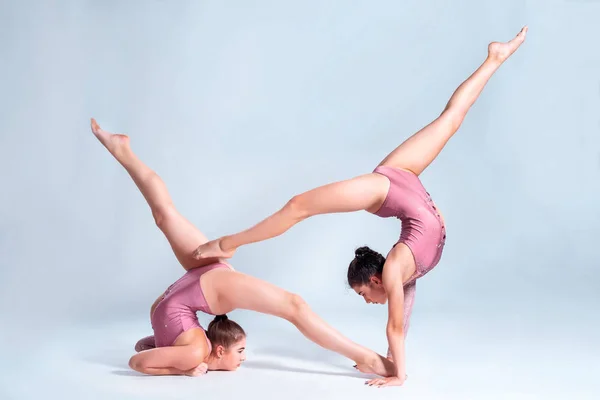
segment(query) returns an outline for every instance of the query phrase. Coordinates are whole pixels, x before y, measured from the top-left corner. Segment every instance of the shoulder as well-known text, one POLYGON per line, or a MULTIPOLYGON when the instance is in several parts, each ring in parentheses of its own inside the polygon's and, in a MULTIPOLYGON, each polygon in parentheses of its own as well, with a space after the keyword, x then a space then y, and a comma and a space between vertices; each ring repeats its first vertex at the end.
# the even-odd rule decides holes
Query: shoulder
POLYGON ((388 254, 384 265, 383 276, 384 284, 387 277, 395 280, 399 279, 402 282, 406 281, 416 272, 416 266, 413 254, 409 247, 404 243, 398 243, 388 254))

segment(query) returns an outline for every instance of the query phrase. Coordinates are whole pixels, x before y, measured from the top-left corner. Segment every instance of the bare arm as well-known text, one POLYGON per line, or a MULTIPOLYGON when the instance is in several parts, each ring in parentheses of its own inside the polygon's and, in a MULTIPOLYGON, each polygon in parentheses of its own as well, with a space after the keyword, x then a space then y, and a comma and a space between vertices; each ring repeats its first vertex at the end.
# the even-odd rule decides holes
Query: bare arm
POLYGON ((389 310, 389 315, 386 333, 391 354, 396 368, 395 375, 397 377, 403 382, 405 378, 405 347, 403 327, 403 295, 402 283, 394 285, 393 291, 389 295, 389 302, 388 306, 389 310))
MULTIPOLYGON (((403 318, 403 332, 404 338, 406 341, 406 338, 410 324, 410 319, 412 312, 413 307, 416 288, 416 281, 415 281, 409 285, 403 287, 404 297, 404 302, 403 311, 404 309, 403 318)), ((387 358, 393 361, 393 357, 391 352, 391 348, 388 347, 387 358)))
POLYGON ((388 320, 386 331, 390 353, 394 361, 395 369, 395 376, 399 381, 401 385, 404 381, 406 376, 405 365, 405 333, 404 329, 405 323, 404 317, 405 309, 405 294, 403 284, 403 276, 407 274, 407 263, 406 258, 412 256, 409 250, 396 247, 387 257, 383 270, 382 278, 383 284, 388 296, 388 320))
POLYGON ((368 210, 381 203, 385 197, 389 183, 386 178, 378 174, 366 174, 355 178, 330 184, 316 188, 296 196, 289 200, 285 206, 275 213, 247 230, 203 244, 193 253, 196 259, 218 257, 230 258, 237 248, 244 245, 265 240, 281 235, 297 223, 309 217, 320 214, 348 212, 363 210, 368 210))
POLYGON ((183 345, 181 346, 169 346, 156 348, 139 352, 130 359, 129 366, 136 371, 146 374, 155 375, 194 375, 193 370, 201 365, 208 354, 208 345, 183 345))

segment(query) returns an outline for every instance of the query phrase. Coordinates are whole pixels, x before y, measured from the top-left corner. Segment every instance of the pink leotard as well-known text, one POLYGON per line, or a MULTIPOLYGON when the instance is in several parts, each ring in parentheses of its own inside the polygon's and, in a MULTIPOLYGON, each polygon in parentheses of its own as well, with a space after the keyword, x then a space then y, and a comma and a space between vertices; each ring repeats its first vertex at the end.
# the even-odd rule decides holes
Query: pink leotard
MULTIPOLYGON (((220 263, 217 263, 194 269, 188 271, 165 291, 152 316, 151 321, 154 332, 155 347, 171 346, 180 334, 192 328, 201 328, 196 313, 198 310, 214 316, 208 305, 200 284, 200 277, 207 272, 217 268, 231 268, 226 264, 220 263)), ((208 339, 209 349, 212 347, 208 339)))
POLYGON ((394 217, 400 219, 402 225, 400 237, 397 243, 405 243, 411 251, 415 260, 416 270, 412 277, 404 285, 405 300, 404 305, 404 332, 407 333, 416 289, 416 280, 426 274, 437 265, 441 257, 446 238, 446 230, 443 221, 430 196, 423 186, 417 175, 411 172, 400 169, 384 166, 378 166, 373 172, 386 176, 390 182, 389 190, 383 204, 375 214, 383 218, 394 217))

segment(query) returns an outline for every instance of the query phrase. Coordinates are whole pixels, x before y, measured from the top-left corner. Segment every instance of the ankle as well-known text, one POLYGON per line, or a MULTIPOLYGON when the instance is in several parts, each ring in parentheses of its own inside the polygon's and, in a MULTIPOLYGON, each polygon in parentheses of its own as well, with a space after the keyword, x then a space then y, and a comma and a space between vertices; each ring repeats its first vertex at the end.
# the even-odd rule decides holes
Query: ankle
POLYGON ((486 59, 483 64, 489 68, 494 69, 494 70, 500 67, 501 65, 505 60, 506 59, 502 59, 499 55, 495 54, 488 54, 487 58, 486 59))

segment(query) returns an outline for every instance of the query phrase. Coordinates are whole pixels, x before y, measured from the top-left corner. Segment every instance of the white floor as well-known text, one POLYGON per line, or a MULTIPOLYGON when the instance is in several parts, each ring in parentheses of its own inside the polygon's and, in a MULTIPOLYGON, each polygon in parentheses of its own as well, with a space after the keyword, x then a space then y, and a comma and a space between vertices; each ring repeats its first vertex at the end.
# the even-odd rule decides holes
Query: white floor
MULTIPOLYGON (((481 316, 461 317, 430 313, 416 317, 410 332, 407 353, 409 377, 404 387, 383 389, 365 387, 363 383, 367 377, 353 370, 351 362, 311 344, 287 324, 268 317, 241 315, 242 323, 248 332, 248 360, 237 373, 212 372, 202 377, 154 377, 142 376, 128 369, 127 362, 136 339, 149 332, 148 321, 125 321, 94 326, 64 328, 57 334, 31 340, 21 337, 3 341, 2 362, 4 371, 0 379, 0 399, 7 399, 265 399, 278 398, 306 400, 310 395, 319 398, 344 399, 379 398, 424 399, 600 399, 600 387, 597 376, 600 371, 599 327, 590 323, 591 319, 573 317, 568 326, 558 323, 551 315, 520 318, 509 315, 482 320, 481 316), (22 343, 28 342, 29 354, 22 353, 22 343)), ((355 340, 381 352, 385 351, 384 321, 378 314, 370 320, 355 321, 349 314, 332 321, 334 325, 355 340)), ((335 315, 323 315, 328 321, 335 315)))

